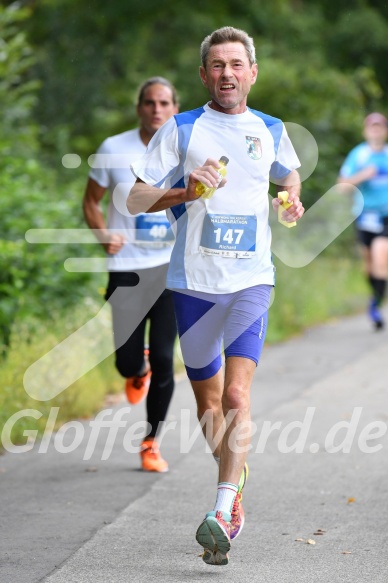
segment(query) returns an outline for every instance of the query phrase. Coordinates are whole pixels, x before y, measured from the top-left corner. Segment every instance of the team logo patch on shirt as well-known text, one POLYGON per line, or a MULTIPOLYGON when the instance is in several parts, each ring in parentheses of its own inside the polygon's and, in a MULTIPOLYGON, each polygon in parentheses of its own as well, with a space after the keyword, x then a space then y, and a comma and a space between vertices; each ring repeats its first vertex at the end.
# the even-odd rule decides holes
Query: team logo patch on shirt
POLYGON ((248 155, 254 160, 259 160, 262 156, 262 152, 261 141, 259 137, 246 136, 246 143, 248 155))

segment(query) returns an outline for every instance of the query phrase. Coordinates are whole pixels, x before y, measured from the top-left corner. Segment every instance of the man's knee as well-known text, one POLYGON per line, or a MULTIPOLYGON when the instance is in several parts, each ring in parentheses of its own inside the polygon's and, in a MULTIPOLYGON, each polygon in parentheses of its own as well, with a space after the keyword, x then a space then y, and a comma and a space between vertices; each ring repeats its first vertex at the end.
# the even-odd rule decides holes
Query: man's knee
POLYGON ((225 389, 223 396, 222 402, 224 410, 236 410, 242 412, 248 410, 250 405, 249 393, 249 389, 242 384, 237 381, 234 381, 228 385, 225 389))

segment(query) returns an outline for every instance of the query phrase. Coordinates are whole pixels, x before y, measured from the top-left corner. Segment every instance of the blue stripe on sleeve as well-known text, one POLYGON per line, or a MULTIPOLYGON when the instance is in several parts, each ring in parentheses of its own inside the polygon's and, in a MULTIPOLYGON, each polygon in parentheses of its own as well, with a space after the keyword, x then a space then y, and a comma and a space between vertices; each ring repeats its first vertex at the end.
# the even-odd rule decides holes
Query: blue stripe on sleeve
POLYGON ((270 132, 274 140, 274 145, 275 157, 278 151, 280 141, 283 131, 283 122, 279 119, 259 111, 248 108, 252 113, 261 119, 265 124, 267 128, 270 132))

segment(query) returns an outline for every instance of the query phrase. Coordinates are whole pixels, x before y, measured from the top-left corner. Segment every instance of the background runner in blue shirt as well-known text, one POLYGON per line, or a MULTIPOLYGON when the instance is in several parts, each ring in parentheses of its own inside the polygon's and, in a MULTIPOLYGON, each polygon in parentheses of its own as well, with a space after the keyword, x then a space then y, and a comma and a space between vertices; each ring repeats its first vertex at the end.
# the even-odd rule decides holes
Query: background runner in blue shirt
POLYGON ((358 187, 358 191, 354 197, 354 207, 358 216, 361 207, 364 207, 356 222, 357 234, 361 247, 365 274, 371 287, 372 293, 369 308, 369 315, 376 329, 381 329, 384 325, 383 319, 379 309, 384 299, 388 274, 388 146, 387 142, 388 132, 388 119, 380 113, 371 113, 365 118, 363 135, 366 141, 355 147, 348 155, 341 168, 338 182, 358 187))

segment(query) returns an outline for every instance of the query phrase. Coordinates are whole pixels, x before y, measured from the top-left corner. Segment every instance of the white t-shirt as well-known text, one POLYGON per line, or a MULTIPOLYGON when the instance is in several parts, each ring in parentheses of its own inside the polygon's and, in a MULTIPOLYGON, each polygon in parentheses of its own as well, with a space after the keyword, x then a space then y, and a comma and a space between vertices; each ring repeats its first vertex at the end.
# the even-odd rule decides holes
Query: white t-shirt
POLYGON ((146 183, 165 188, 186 186, 191 171, 204 164, 207 158, 220 159, 221 155, 229 158, 226 185, 215 192, 211 199, 200 198, 191 202, 174 206, 167 211, 176 239, 168 272, 167 288, 189 289, 211 293, 230 293, 259 284, 274 285, 274 269, 271 258, 271 233, 268 221, 269 205, 269 179, 283 178, 300 164, 282 121, 249 108, 242 114, 230 115, 218 112, 206 105, 195 110, 176 115, 160 128, 151 141, 144 157, 132 165, 133 173, 146 183))
POLYGON ((139 129, 134 129, 108 138, 103 142, 94 157, 93 164, 89 176, 101 186, 108 189, 110 193, 110 198, 108 211, 107 226, 112 232, 119 232, 125 235, 127 242, 117 254, 108 256, 107 267, 109 271, 128 271, 155 267, 169 262, 174 238, 165 211, 147 214, 132 215, 127 211, 126 203, 130 190, 134 184, 135 178, 130 168, 130 164, 140 158, 146 151, 146 147, 140 137, 139 129))

